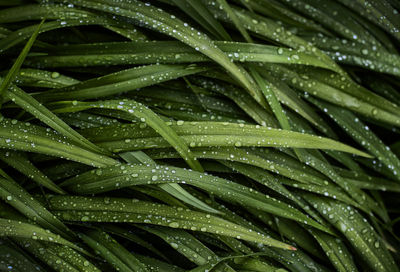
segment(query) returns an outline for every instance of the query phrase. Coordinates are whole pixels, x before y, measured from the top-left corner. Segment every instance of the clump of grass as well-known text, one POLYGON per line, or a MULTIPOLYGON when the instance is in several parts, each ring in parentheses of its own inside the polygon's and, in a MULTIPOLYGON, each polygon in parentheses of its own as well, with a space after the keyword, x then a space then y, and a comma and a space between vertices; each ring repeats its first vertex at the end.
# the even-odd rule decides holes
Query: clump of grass
POLYGON ((399 3, 393 0, 372 1, 324 0, 277 1, 273 0, 203 0, 199 1, 167 0, 149 2, 133 0, 56 0, 50 1, 8 0, 0 2, 0 27, 1 80, 0 89, 0 271, 189 271, 193 272, 334 271, 398 271, 400 243, 396 226, 399 220, 400 164, 400 108, 399 3))

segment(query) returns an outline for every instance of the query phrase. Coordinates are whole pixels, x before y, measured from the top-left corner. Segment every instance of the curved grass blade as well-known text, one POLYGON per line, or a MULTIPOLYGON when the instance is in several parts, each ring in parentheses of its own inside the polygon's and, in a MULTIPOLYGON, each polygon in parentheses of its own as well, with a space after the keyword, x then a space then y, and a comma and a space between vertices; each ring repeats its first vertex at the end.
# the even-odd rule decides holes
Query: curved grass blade
POLYGON ((144 5, 137 1, 132 0, 128 3, 112 0, 99 0, 94 3, 87 1, 78 1, 74 0, 69 2, 82 6, 102 11, 115 13, 119 16, 124 16, 141 22, 147 27, 160 32, 177 39, 201 52, 225 68, 258 102, 262 104, 264 102, 259 95, 258 87, 254 83, 249 75, 243 69, 239 69, 236 65, 232 63, 229 59, 206 35, 188 27, 188 25, 175 17, 158 8, 154 8, 151 6, 144 5), (119 7, 118 12, 115 12, 112 6, 119 7))
POLYGON ((141 232, 136 234, 136 233, 130 229, 115 225, 106 224, 101 226, 101 229, 108 233, 121 237, 134 243, 139 245, 144 248, 145 248, 154 253, 166 261, 168 261, 168 258, 158 249, 152 244, 148 241, 145 239, 148 237, 143 237, 141 232))
POLYGON ((308 230, 315 238, 326 254, 330 260, 332 264, 337 270, 339 272, 356 272, 358 271, 357 267, 354 262, 354 259, 344 243, 341 240, 327 234, 314 230, 308 230))
MULTIPOLYGON (((271 88, 280 102, 311 123, 319 130, 333 138, 334 133, 332 133, 332 130, 319 115, 315 112, 313 108, 300 98, 299 95, 286 84, 283 81, 277 80, 272 76, 267 73, 262 69, 258 69, 258 71, 262 76, 264 78, 268 88, 271 88)), ((285 113, 290 122, 290 123, 294 130, 296 123, 301 122, 298 117, 294 120, 293 114, 289 114, 291 113, 287 111, 285 113)), ((315 134, 312 132, 306 132, 306 133, 315 134)), ((301 129, 296 131, 302 131, 301 129)))
POLYGON ((235 171, 253 179, 261 184, 262 184, 275 191, 298 204, 298 200, 279 182, 279 180, 267 172, 264 171, 260 168, 253 166, 231 161, 226 161, 220 160, 219 162, 235 171))
POLYGON ((372 35, 358 22, 361 18, 335 1, 323 2, 316 0, 311 0, 307 2, 301 1, 296 5, 290 2, 285 4, 311 17, 326 28, 331 30, 348 39, 358 41, 362 43, 372 44, 378 47, 382 47, 373 35, 372 35))
POLYGON ((209 32, 211 33, 220 40, 231 40, 231 38, 223 27, 212 15, 207 9, 201 1, 174 0, 172 0, 173 3, 190 16, 209 32))
POLYGON ((159 237, 169 244, 172 248, 180 253, 191 261, 198 265, 203 265, 211 261, 215 261, 218 257, 214 252, 207 247, 192 235, 184 230, 179 230, 162 227, 155 227, 143 226, 142 228, 147 231, 159 237))
POLYGON ((390 13, 397 14, 393 11, 396 10, 392 7, 385 1, 367 1, 368 4, 365 3, 366 1, 357 0, 357 1, 340 0, 341 3, 352 9, 373 23, 378 25, 384 29, 394 37, 398 40, 400 40, 398 20, 390 13), (379 9, 383 7, 389 12, 382 12, 384 11, 379 9))
POLYGON ((70 125, 76 127, 80 129, 85 129, 110 125, 114 125, 120 123, 117 119, 111 118, 104 116, 99 115, 85 112, 78 112, 76 113, 72 113, 62 114, 61 113, 60 118, 70 125))
POLYGON ((329 232, 327 228, 319 224, 291 206, 278 200, 254 190, 228 180, 196 172, 174 167, 130 165, 123 165, 123 172, 121 172, 121 167, 116 167, 105 168, 98 171, 90 171, 68 180, 62 183, 61 186, 72 192, 78 192, 82 194, 100 193, 137 185, 173 183, 186 183, 207 191, 227 201, 251 207, 304 223, 319 229, 329 232))
MULTIPOLYGON (((264 1, 260 2, 258 1, 248 1, 247 3, 252 9, 257 11, 257 13, 261 13, 267 17, 275 19, 275 20, 284 22, 289 25, 298 27, 301 26, 305 29, 309 30, 313 30, 322 33, 329 34, 329 32, 320 25, 315 22, 311 19, 309 19, 287 8, 283 5, 281 3, 269 1, 264 1)), ((244 1, 242 1, 242 2, 245 7, 244 1)), ((251 8, 247 8, 251 11, 251 8)))
POLYGON ((268 83, 261 77, 257 70, 256 71, 253 67, 249 67, 250 70, 252 75, 262 91, 264 96, 265 96, 268 103, 279 123, 282 129, 287 130, 291 130, 291 128, 288 120, 279 102, 273 89, 277 88, 272 84, 270 82, 268 83))
POLYGON ((0 123, 0 148, 30 152, 34 152, 68 159, 72 160, 96 167, 103 167, 109 165, 113 165, 117 163, 114 159, 85 150, 70 143, 63 137, 51 130, 47 129, 27 123, 22 123, 15 120, 11 120, 4 118, 0 123))
POLYGON ((389 147, 384 145, 384 144, 369 128, 369 127, 362 123, 354 114, 347 110, 339 108, 327 103, 310 98, 311 102, 321 109, 326 109, 327 114, 336 122, 356 141, 374 155, 386 166, 389 171, 393 173, 397 180, 400 180, 400 161, 395 154, 391 151, 389 147))
POLYGON ((71 7, 46 3, 46 5, 42 4, 27 4, 0 10, 0 23, 4 24, 9 23, 13 23, 25 21, 43 20, 45 18, 48 20, 56 20, 62 18, 76 18, 74 19, 85 17, 91 14, 89 12, 71 7))
POLYGON ((17 210, 28 218, 32 220, 44 228, 49 229, 53 232, 62 235, 70 239, 74 238, 72 231, 59 220, 45 208, 24 189, 15 182, 16 181, 0 178, 0 194, 2 199, 17 210))
POLYGON ((18 244, 37 258, 49 267, 57 271, 84 272, 99 272, 102 271, 95 266, 80 254, 70 247, 53 243, 42 242, 35 240, 30 239, 14 238, 18 244))
POLYGON ((278 176, 273 176, 261 168, 232 161, 223 160, 219 160, 220 163, 229 167, 233 170, 250 178, 261 184, 278 193, 295 203, 305 211, 317 221, 322 222, 320 216, 313 211, 307 208, 307 206, 297 198, 288 190, 286 188, 281 182, 282 178, 278 176))
MULTIPOLYGON (((363 68, 378 72, 396 76, 400 76, 400 70, 399 59, 398 55, 390 54, 389 63, 387 62, 381 57, 377 59, 371 58, 369 54, 368 56, 362 55, 356 55, 348 54, 340 52, 335 52, 325 51, 325 53, 337 62, 342 64, 354 66, 358 66, 363 68), (395 64, 392 63, 396 60, 395 64)), ((363 51, 368 53, 368 49, 363 49, 363 51)), ((377 53, 380 55, 382 53, 377 53)))
MULTIPOLYGON (((311 258, 315 259, 316 256, 319 259, 325 259, 323 253, 321 252, 317 242, 315 240, 307 231, 303 226, 301 226, 295 222, 285 219, 274 217, 271 216, 268 220, 272 221, 276 224, 271 224, 270 227, 275 231, 280 234, 283 240, 283 236, 284 237, 289 240, 301 250, 305 253, 311 258)), ((268 215, 264 217, 267 219, 268 215)), ((265 219, 262 220, 265 221, 265 219)))
POLYGON ((13 65, 8 72, 6 76, 2 81, 0 87, 0 109, 4 99, 5 98, 3 98, 9 87, 11 83, 12 84, 16 77, 19 72, 19 70, 23 63, 30 50, 36 39, 39 34, 40 29, 44 23, 43 19, 40 24, 37 27, 31 37, 26 44, 16 60, 13 65))
POLYGON ((265 244, 271 246, 292 250, 292 247, 274 239, 265 236, 238 225, 211 215, 187 209, 172 207, 164 205, 132 199, 112 198, 107 198, 110 203, 105 203, 103 197, 78 197, 70 196, 61 198, 56 196, 49 199, 53 211, 64 220, 73 221, 100 222, 124 222, 153 224, 175 228, 191 229, 204 232, 217 233, 223 235, 234 237, 238 236, 242 239, 265 244), (76 203, 73 207, 64 203, 76 203))
MULTIPOLYGON (((20 70, 20 72, 17 77, 16 81, 17 81, 16 85, 21 86, 35 87, 48 88, 58 88, 72 85, 76 84, 80 81, 64 75, 57 72, 53 72, 35 69, 25 68, 20 70)), ((25 65, 27 65, 27 59, 25 59, 25 65)))
POLYGON ((263 126, 277 127, 276 121, 274 117, 268 113, 270 112, 261 106, 256 102, 252 98, 249 94, 243 92, 236 86, 229 84, 224 84, 220 82, 215 82, 203 77, 192 77, 189 79, 199 86, 212 91, 216 93, 222 94, 226 96, 232 100, 245 112, 259 124, 263 126))
POLYGON ((79 83, 68 87, 56 89, 38 94, 37 96, 40 101, 69 100, 95 99, 114 95, 125 92, 149 86, 181 77, 205 71, 207 68, 202 66, 192 65, 149 65, 147 66, 137 67, 116 72, 104 76, 79 83))
POLYGON ((392 257, 386 248, 378 235, 369 223, 353 208, 337 201, 320 198, 318 198, 311 194, 303 195, 308 202, 321 213, 321 215, 340 231, 347 239, 347 240, 358 253, 362 259, 366 262, 371 270, 376 271, 399 271, 392 257))
MULTIPOLYGON (((176 198, 205 212, 215 213, 219 213, 219 212, 195 197, 193 196, 182 187, 178 184, 175 184, 160 184, 159 187, 163 190, 176 198)), ((134 164, 136 163, 138 164, 151 165, 155 166, 156 164, 151 158, 141 151, 134 152, 128 152, 119 155, 128 163, 134 164)))
MULTIPOLYGON (((108 65, 145 64, 150 64, 159 63, 170 64, 204 62, 211 62, 209 58, 198 52, 194 49, 180 42, 174 41, 148 41, 146 42, 115 42, 88 44, 70 45, 62 45, 43 56, 31 56, 26 59, 26 64, 31 66, 44 68, 69 67, 78 67, 82 65, 90 67, 108 65)), ((274 46, 261 44, 218 41, 213 42, 225 53, 230 60, 238 62, 258 62, 271 63, 296 64, 319 67, 329 69, 330 67, 313 55, 297 50, 274 46)))
MULTIPOLYGON (((304 66, 299 68, 300 72, 303 73, 302 77, 310 79, 315 79, 336 89, 339 90, 373 106, 370 110, 371 110, 371 114, 365 114, 374 120, 374 115, 379 114, 379 111, 385 111, 395 115, 399 115, 399 105, 389 100, 382 97, 367 89, 361 85, 357 84, 355 81, 344 78, 339 75, 325 70, 309 68, 304 66)), ((351 104, 354 101, 350 101, 351 104)))
MULTIPOLYGON (((214 148, 196 148, 192 150, 198 158, 212 159, 233 161, 255 166, 306 184, 310 183, 315 184, 323 185, 328 182, 324 176, 289 156, 283 156, 280 154, 275 153, 270 150, 262 152, 256 152, 255 150, 235 148, 225 148, 221 147, 217 148, 213 147, 214 148)), ((171 150, 154 150, 145 152, 154 159, 176 158, 180 155, 171 150)))
POLYGON ((307 75, 301 76, 294 71, 282 66, 272 64, 267 66, 263 66, 271 72, 275 76, 280 77, 285 74, 284 80, 287 84, 295 89, 301 90, 308 95, 315 96, 329 102, 348 109, 355 112, 360 113, 376 120, 398 126, 400 125, 400 120, 397 112, 393 113, 391 109, 387 109, 381 105, 376 105, 376 102, 365 101, 366 98, 371 97, 369 94, 364 92, 364 99, 359 98, 362 93, 354 91, 355 95, 343 91, 335 86, 331 86, 324 82, 311 78, 307 75))
POLYGON ((242 25, 238 18, 231 8, 229 4, 225 1, 227 0, 217 0, 218 5, 219 3, 219 8, 225 11, 230 19, 241 34, 248 43, 252 43, 252 39, 246 30, 242 25))
MULTIPOLYGON (((70 19, 62 21, 54 21, 43 23, 40 29, 39 33, 41 33, 57 29, 76 26, 87 25, 107 25, 112 24, 112 20, 108 20, 103 17, 92 17, 88 16, 77 19, 70 19)), ((6 37, 0 40, 0 54, 7 50, 23 41, 32 35, 36 29, 38 25, 33 25, 18 30, 13 32, 6 37)))
MULTIPOLYGON (((168 128, 172 130, 190 147, 233 146, 240 147, 245 146, 272 147, 286 147, 305 148, 328 149, 343 151, 366 157, 370 157, 368 154, 336 141, 318 136, 290 131, 277 129, 255 125, 239 124, 219 122, 191 122, 177 121, 168 123, 168 128)), ((157 139, 157 135, 152 130, 144 128, 139 130, 137 123, 121 128, 113 126, 86 130, 80 132, 88 138, 101 146, 106 147, 117 152, 118 151, 149 148, 164 148, 170 146, 161 138, 157 139), (118 134, 114 133, 117 129, 118 134)))
POLYGON ((61 194, 65 194, 65 191, 59 187, 30 162, 28 158, 23 154, 19 152, 11 151, 0 151, 0 159, 20 172, 34 180, 38 185, 43 186, 51 190, 56 193, 61 194))
MULTIPOLYGON (((258 15, 254 13, 233 7, 231 8, 240 22, 246 29, 256 34, 267 38, 274 42, 288 46, 297 49, 308 52, 316 56, 334 71, 345 76, 345 72, 332 60, 316 47, 299 37, 295 35, 276 22, 268 18, 258 15)), ((213 1, 209 0, 205 1, 209 8, 209 9, 217 19, 224 21, 229 22, 230 20, 224 11, 214 8, 213 1)))
POLYGON ((185 270, 175 265, 170 264, 165 262, 163 262, 157 259, 142 255, 137 254, 136 257, 143 263, 152 271, 159 272, 185 272, 185 270))
POLYGON ((128 272, 134 271, 137 272, 147 272, 149 271, 145 265, 143 264, 131 253, 108 234, 102 231, 98 230, 89 230, 84 233, 79 234, 80 238, 114 267, 117 271, 128 272))
POLYGON ((177 135, 175 131, 165 124, 163 120, 149 108, 142 104, 133 100, 107 100, 109 101, 83 102, 74 101, 71 103, 66 102, 63 104, 68 104, 72 106, 59 109, 63 111, 78 111, 95 108, 118 110, 126 112, 146 123, 166 140, 170 145, 174 147, 191 168, 198 171, 203 171, 202 167, 195 157, 193 157, 189 148, 185 142, 177 135))
POLYGON ((44 241, 49 242, 56 243, 68 246, 83 253, 83 251, 81 248, 59 236, 59 235, 54 234, 49 231, 32 224, 24 223, 17 221, 0 218, 0 236, 11 237, 15 237, 29 239, 44 241))
POLYGON ((375 190, 387 191, 400 192, 400 183, 387 179, 379 177, 373 176, 368 175, 362 172, 348 171, 344 169, 339 168, 335 168, 335 171, 343 177, 348 182, 354 186, 362 189, 375 190))
POLYGON ((99 153, 105 153, 101 149, 89 141, 74 130, 70 127, 63 121, 51 111, 44 106, 27 93, 15 86, 11 86, 5 95, 9 99, 34 116, 61 134, 70 139, 77 145, 92 151, 99 153))
POLYGON ((11 244, 10 245, 4 244, 3 240, 0 246, 0 269, 6 271, 12 269, 19 271, 34 271, 36 272, 43 271, 43 268, 37 263, 36 263, 23 252, 15 248, 15 245, 11 244))

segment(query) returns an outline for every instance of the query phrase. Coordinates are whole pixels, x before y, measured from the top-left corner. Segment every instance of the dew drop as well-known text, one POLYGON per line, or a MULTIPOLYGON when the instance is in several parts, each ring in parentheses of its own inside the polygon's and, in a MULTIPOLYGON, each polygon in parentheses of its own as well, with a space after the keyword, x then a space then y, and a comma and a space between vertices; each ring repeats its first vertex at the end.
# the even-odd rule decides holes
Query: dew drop
POLYGON ((172 248, 173 247, 175 249, 176 249, 180 246, 179 245, 175 243, 172 243, 170 244, 172 248))
POLYGON ((55 79, 59 77, 61 75, 57 72, 53 72, 52 74, 51 72, 51 78, 55 79))
POLYGON ((178 228, 179 227, 179 223, 175 222, 171 222, 170 224, 169 222, 169 226, 173 228, 178 228))

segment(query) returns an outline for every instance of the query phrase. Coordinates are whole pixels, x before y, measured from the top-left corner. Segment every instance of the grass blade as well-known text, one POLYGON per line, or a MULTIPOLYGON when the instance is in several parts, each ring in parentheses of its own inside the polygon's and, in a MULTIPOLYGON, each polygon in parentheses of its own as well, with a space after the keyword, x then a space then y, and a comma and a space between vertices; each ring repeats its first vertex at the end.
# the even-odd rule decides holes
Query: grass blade
POLYGON ((4 98, 3 98, 9 87, 11 83, 12 84, 16 77, 19 72, 19 70, 23 63, 31 48, 35 41, 44 22, 44 20, 42 20, 42 21, 37 27, 31 37, 26 44, 11 68, 4 79, 1 83, 0 88, 0 108, 4 98))

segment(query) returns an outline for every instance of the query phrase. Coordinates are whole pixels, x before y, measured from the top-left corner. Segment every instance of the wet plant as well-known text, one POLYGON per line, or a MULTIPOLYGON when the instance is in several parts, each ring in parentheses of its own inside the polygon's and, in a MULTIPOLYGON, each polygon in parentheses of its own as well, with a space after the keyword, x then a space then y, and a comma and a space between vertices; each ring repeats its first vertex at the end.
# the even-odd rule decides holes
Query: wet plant
POLYGON ((197 0, 163 0, 155 1, 119 0, 2 0, 0 6, 0 271, 29 271, 250 272, 399 271, 400 116, 400 14, 400 3, 396 0, 197 0))

